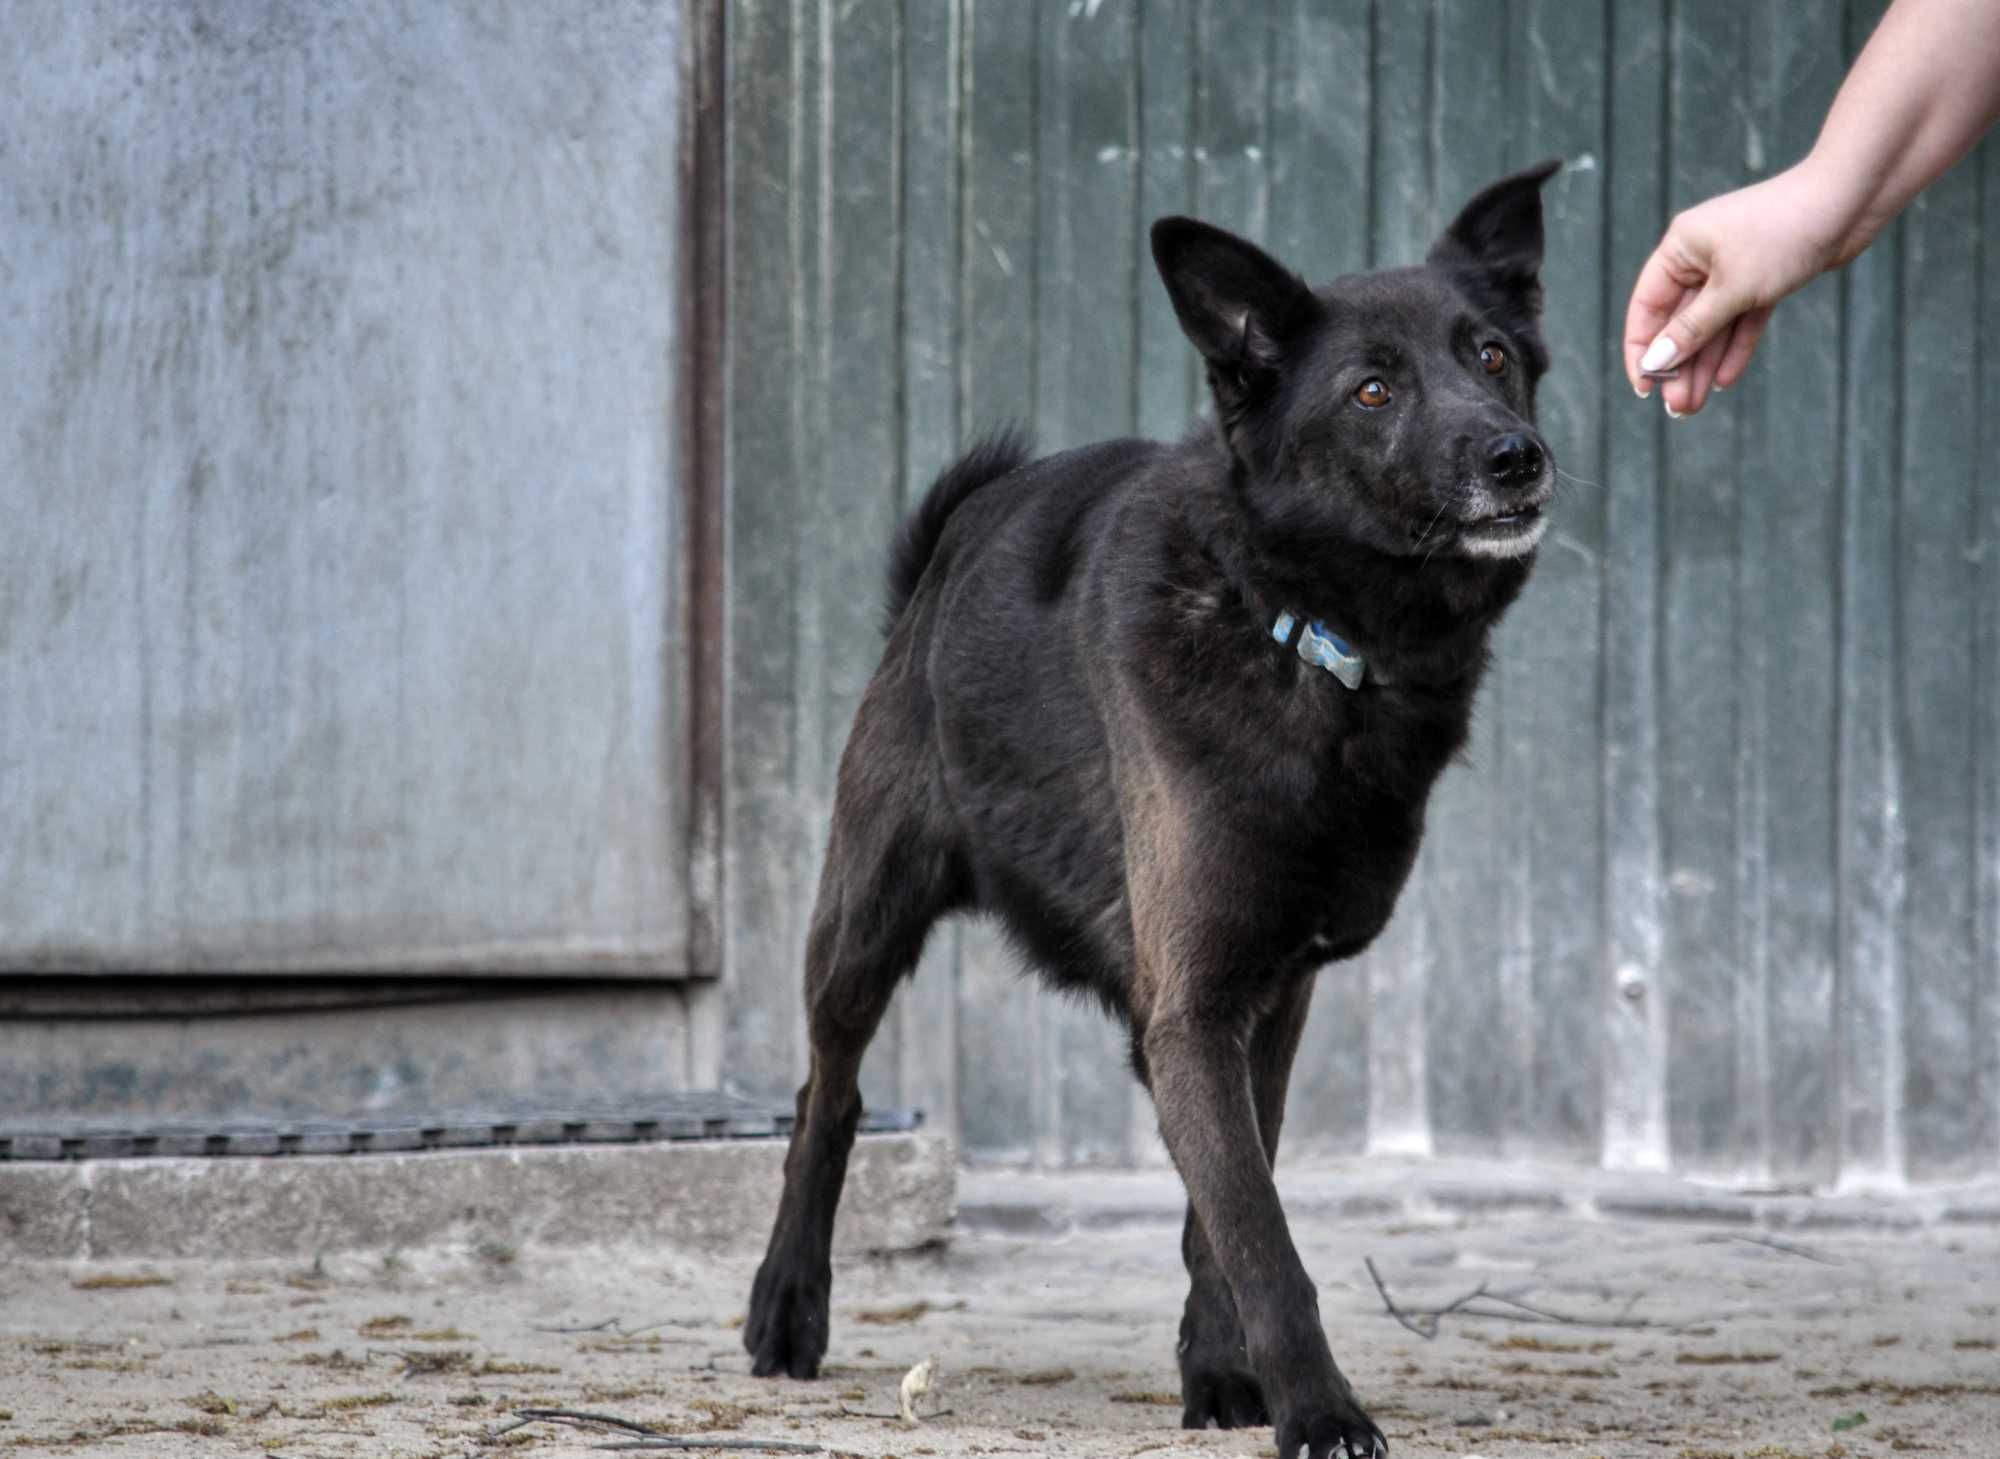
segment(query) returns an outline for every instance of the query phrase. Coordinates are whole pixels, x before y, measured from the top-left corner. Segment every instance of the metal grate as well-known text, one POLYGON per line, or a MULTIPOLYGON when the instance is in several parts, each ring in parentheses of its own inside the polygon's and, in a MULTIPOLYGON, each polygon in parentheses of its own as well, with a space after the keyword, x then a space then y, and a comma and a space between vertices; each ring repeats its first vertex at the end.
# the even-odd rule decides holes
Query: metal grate
MULTIPOLYGON (((540 1100, 437 1113, 382 1113, 300 1119, 226 1119, 149 1122, 48 1119, 0 1122, 0 1161, 97 1159, 143 1157, 228 1157, 353 1154, 529 1145, 594 1144, 788 1137, 794 1122, 792 1110, 711 1090, 602 1100, 540 1100)), ((891 1108, 863 1111, 861 1133, 904 1133, 922 1125, 922 1111, 891 1108)))

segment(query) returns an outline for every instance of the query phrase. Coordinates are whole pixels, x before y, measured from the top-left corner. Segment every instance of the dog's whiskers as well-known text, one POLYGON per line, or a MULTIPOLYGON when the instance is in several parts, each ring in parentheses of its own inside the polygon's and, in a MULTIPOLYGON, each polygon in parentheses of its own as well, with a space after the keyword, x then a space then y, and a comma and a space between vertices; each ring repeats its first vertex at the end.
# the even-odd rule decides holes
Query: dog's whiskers
MULTIPOLYGON (((1448 501, 1441 504, 1437 512, 1415 542, 1414 547, 1421 547, 1431 534, 1449 504, 1448 501)), ((1425 561, 1429 561, 1429 555, 1427 555, 1425 561)), ((1437 550, 1433 548, 1433 553, 1437 550)))
MULTIPOLYGON (((1426 529, 1423 537, 1419 539, 1417 545, 1421 546, 1423 541, 1427 539, 1447 509, 1454 504, 1458 495, 1469 495, 1473 489, 1471 483, 1466 483, 1454 489, 1454 495, 1447 495, 1426 529)), ((1442 539, 1424 555, 1419 567, 1420 572, 1429 562, 1443 544, 1442 539)))
POLYGON ((1557 477, 1562 480, 1582 486, 1603 490, 1602 484, 1570 473, 1556 466, 1554 470, 1557 477))
MULTIPOLYGON (((1434 557, 1436 552, 1443 542, 1433 546, 1425 555, 1423 561, 1420 565, 1420 571, 1425 567, 1427 567, 1430 560, 1434 557)), ((1435 518, 1433 524, 1435 526, 1435 518)))

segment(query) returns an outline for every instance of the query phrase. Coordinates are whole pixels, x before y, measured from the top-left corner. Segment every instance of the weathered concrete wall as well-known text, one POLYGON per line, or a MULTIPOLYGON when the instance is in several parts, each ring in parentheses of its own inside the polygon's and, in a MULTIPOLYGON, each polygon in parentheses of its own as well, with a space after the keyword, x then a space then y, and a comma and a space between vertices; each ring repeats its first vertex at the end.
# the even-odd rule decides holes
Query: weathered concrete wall
POLYGON ((35 0, 7 7, 0 85, 0 967, 686 971, 685 751, 674 413, 681 6, 671 0, 604 0, 585 6, 443 0, 353 0, 336 6, 140 0, 35 0))
POLYGON ((0 1017, 0 1111, 15 1119, 44 1115, 113 1120, 124 1117, 298 1117, 366 1111, 437 1111, 495 1105, 543 1094, 572 1100, 687 1089, 696 1070, 692 1047, 700 1022, 690 1015, 690 985, 656 982, 506 996, 465 996, 371 1006, 304 1007, 237 1014, 0 1017))

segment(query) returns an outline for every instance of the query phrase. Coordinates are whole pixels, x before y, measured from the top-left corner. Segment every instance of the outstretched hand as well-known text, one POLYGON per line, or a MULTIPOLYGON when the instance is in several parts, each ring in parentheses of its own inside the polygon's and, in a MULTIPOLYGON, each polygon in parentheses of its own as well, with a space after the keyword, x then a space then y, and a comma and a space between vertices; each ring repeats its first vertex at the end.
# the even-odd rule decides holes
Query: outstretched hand
POLYGON ((1658 383, 1668 414, 1678 416, 1700 410, 1711 389, 1733 386, 1748 367, 1775 304, 1825 270, 1844 262, 1843 221, 1804 168, 1795 168, 1756 184, 1713 198, 1677 215, 1640 273, 1631 296, 1622 336, 1627 378, 1642 398, 1658 383), (1670 370, 1676 375, 1655 381, 1647 372, 1670 370))
POLYGON ((2000 0, 1893 0, 1840 88, 1812 150, 1801 163, 1760 183, 1710 199, 1678 215, 1642 269, 1632 294, 1622 336, 1627 379, 1642 398, 1651 392, 1650 372, 1675 371, 1657 383, 1670 416, 1699 411, 1711 390, 1735 384, 1749 364, 1775 304, 1822 272, 1851 262, 1912 198, 1971 148, 2000 115, 2000 0))

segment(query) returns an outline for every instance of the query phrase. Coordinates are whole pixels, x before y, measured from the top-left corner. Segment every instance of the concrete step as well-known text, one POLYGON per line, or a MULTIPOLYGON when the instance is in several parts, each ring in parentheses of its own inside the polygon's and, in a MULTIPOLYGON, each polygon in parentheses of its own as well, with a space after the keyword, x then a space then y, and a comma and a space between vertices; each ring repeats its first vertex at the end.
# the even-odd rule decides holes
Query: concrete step
MULTIPOLYGON (((362 1154, 216 1158, 163 1157, 0 1162, 0 1257, 69 1259, 311 1257, 323 1253, 489 1245, 493 1250, 638 1242, 686 1252, 745 1255, 762 1249, 781 1188, 785 1143, 775 1139, 710 1139, 603 1145, 553 1145, 362 1154)), ((836 1226, 837 1251, 907 1251, 945 1239, 955 1218, 956 1154, 948 1137, 922 1133, 863 1135, 856 1143, 836 1226)))

